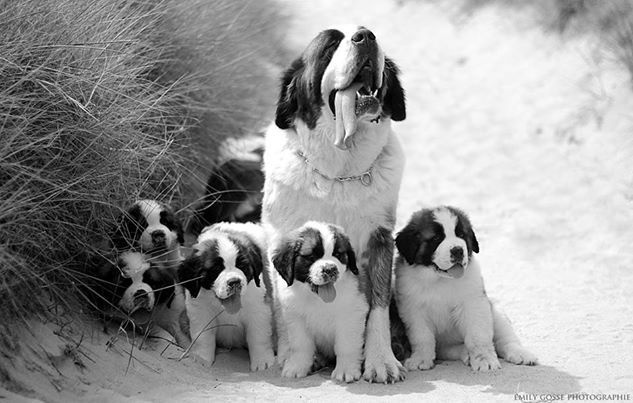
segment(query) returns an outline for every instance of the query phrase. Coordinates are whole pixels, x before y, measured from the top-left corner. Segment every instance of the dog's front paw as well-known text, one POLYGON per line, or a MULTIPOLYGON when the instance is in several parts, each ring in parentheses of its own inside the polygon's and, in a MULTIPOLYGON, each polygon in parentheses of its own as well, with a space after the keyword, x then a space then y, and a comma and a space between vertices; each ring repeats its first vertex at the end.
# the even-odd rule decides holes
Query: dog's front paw
POLYGON ((411 357, 407 358, 404 362, 404 366, 409 370, 426 370, 434 368, 434 356, 420 353, 413 353, 411 357))
POLYGON ((341 360, 337 360, 336 366, 331 375, 331 378, 336 380, 340 382, 350 383, 359 380, 361 376, 361 367, 359 362, 345 362, 341 360))
POLYGON ((257 354, 253 354, 250 358, 250 371, 256 371, 265 370, 274 366, 275 362, 275 358, 272 351, 267 351, 257 354))
POLYGON ((308 374, 312 364, 312 359, 305 360, 295 356, 290 356, 286 361, 284 365, 281 373, 282 377, 295 378, 299 378, 306 377, 308 374))
POLYGON ((487 372, 500 369, 501 366, 494 350, 488 351, 491 349, 476 349, 469 352, 469 361, 471 368, 475 371, 487 372))
POLYGON ((368 354, 365 360, 365 369, 362 377, 369 382, 384 383, 393 383, 404 380, 406 376, 406 369, 402 365, 395 357, 390 350, 387 354, 368 354))
POLYGON ((525 349, 521 346, 517 344, 509 344, 504 347, 504 353, 503 358, 507 361, 514 364, 519 365, 536 365, 538 361, 537 357, 530 352, 525 349))

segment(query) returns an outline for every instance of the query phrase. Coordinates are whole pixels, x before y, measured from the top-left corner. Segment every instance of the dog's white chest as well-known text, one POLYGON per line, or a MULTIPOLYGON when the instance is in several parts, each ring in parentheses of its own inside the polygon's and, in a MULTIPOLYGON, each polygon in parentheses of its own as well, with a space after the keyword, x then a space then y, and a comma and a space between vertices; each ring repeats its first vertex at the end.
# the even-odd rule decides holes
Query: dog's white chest
POLYGON ((350 318, 350 312, 368 311, 369 307, 364 296, 359 290, 358 281, 352 273, 346 273, 336 284, 336 298, 330 303, 326 303, 303 283, 296 283, 289 287, 281 280, 277 285, 281 287, 279 295, 282 304, 295 316, 304 320, 307 331, 312 336, 319 351, 327 355, 334 356, 334 350, 336 328, 350 318))

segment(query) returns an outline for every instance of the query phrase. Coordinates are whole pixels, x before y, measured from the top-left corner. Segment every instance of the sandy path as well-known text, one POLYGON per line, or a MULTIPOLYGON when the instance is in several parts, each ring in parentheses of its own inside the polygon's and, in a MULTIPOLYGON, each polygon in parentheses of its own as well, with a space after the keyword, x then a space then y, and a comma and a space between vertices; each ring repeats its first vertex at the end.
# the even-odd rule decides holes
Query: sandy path
POLYGON ((476 374, 459 362, 443 362, 431 371, 409 373, 406 381, 395 385, 371 385, 363 381, 345 386, 331 382, 328 373, 320 373, 301 380, 281 379, 277 368, 256 374, 249 373, 246 352, 222 352, 211 371, 191 362, 177 363, 146 352, 136 352, 143 365, 135 362, 125 376, 119 355, 102 351, 106 336, 94 336, 88 354, 99 359, 99 365, 90 364, 90 378, 74 387, 97 401, 124 400, 172 401, 229 400, 287 401, 306 400, 333 401, 404 400, 447 401, 515 401, 514 393, 633 393, 633 266, 633 210, 630 185, 633 142, 625 137, 630 127, 631 98, 625 76, 592 53, 590 45, 578 39, 560 40, 531 25, 528 18, 515 20, 511 11, 482 10, 470 19, 461 21, 430 5, 412 1, 402 5, 376 0, 357 2, 328 0, 302 7, 296 2, 283 2, 292 22, 288 39, 299 52, 318 30, 344 21, 366 25, 375 32, 387 54, 400 65, 408 98, 408 119, 394 126, 405 146, 408 159, 401 194, 398 228, 420 205, 453 204, 469 212, 477 230, 488 294, 500 301, 515 324, 523 343, 541 358, 541 366, 521 367, 506 364, 495 374, 476 374))

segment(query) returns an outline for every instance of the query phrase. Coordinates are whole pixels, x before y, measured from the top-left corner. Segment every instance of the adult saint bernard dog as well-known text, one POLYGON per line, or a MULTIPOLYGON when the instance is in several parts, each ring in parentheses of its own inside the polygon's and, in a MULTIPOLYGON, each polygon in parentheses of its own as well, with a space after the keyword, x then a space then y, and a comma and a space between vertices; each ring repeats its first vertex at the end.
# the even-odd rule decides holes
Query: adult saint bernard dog
POLYGON ((364 378, 371 382, 394 382, 404 379, 406 370, 395 358, 390 346, 389 309, 395 214, 404 163, 403 151, 391 127, 391 122, 405 120, 405 96, 398 78, 399 71, 394 62, 385 56, 373 32, 363 27, 343 30, 331 29, 320 32, 284 73, 277 107, 275 123, 267 130, 264 160, 265 180, 262 219, 269 232, 271 244, 276 244, 279 238, 311 220, 336 224, 343 228, 359 258, 359 286, 370 306, 367 322, 364 342, 364 378))

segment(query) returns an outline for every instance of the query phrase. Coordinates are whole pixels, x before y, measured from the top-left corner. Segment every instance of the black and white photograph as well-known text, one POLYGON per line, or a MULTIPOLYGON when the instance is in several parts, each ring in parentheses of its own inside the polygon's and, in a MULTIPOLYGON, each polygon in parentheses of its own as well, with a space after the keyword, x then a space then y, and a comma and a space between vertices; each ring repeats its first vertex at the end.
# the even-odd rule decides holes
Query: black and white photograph
POLYGON ((0 0, 0 402, 498 402, 633 401, 633 0, 0 0))

